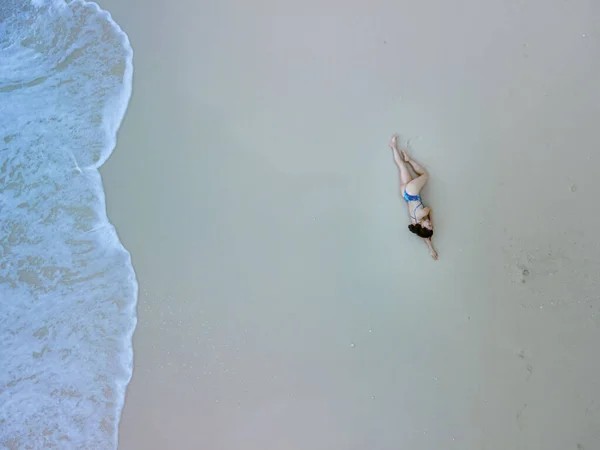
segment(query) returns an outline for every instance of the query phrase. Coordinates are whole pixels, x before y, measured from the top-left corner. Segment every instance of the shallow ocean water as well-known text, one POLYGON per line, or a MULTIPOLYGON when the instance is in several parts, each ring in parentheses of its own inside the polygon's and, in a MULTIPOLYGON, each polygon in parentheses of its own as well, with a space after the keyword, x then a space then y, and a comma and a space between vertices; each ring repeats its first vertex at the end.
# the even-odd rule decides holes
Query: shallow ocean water
POLYGON ((4 2, 0 8, 0 113, 0 356, 0 448, 116 448, 118 423, 132 369, 131 337, 136 323, 135 306, 138 288, 130 256, 107 217, 102 182, 98 169, 114 149, 117 131, 130 100, 132 77, 132 50, 127 37, 110 16, 95 4, 82 1, 21 0, 4 2))

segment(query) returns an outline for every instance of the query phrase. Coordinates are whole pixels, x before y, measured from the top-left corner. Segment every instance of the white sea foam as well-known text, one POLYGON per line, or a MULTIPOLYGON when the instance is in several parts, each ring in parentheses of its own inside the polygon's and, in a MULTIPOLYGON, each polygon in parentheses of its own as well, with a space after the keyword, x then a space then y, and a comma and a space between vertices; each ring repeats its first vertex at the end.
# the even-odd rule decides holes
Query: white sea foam
POLYGON ((132 51, 126 35, 98 5, 78 0, 5 0, 0 8, 0 422, 0 448, 116 448, 117 427, 132 369, 131 339, 136 320, 137 285, 129 253, 122 246, 113 226, 108 222, 101 179, 97 169, 110 155, 131 94, 132 70, 132 51))

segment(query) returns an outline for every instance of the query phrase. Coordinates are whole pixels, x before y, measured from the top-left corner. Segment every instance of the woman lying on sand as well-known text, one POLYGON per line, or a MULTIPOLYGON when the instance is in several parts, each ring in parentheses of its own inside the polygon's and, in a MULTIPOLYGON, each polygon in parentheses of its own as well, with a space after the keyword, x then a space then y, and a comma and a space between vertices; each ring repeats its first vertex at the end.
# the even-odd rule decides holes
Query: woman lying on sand
POLYGON ((393 152, 395 161, 399 169, 400 173, 401 192, 405 201, 407 202, 408 209, 412 224, 408 227, 411 232, 423 238, 430 250, 433 259, 438 260, 438 255, 433 246, 431 239, 434 228, 431 215, 432 211, 430 207, 425 207, 420 196, 420 192, 427 182, 429 177, 427 170, 410 158, 406 151, 402 150, 400 155, 397 142, 397 136, 394 135, 389 144, 393 152), (409 164, 417 175, 414 180, 408 166, 409 164))

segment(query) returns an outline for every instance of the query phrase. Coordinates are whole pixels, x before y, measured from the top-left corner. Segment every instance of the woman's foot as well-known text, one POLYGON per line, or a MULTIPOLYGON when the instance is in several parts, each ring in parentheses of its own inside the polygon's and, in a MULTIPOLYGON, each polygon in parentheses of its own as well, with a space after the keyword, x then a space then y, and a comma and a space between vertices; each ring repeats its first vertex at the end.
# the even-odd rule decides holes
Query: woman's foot
POLYGON ((398 135, 393 135, 389 143, 390 148, 396 152, 401 153, 402 159, 403 161, 408 162, 410 161, 410 158, 408 154, 405 150, 399 150, 398 145, 398 135))

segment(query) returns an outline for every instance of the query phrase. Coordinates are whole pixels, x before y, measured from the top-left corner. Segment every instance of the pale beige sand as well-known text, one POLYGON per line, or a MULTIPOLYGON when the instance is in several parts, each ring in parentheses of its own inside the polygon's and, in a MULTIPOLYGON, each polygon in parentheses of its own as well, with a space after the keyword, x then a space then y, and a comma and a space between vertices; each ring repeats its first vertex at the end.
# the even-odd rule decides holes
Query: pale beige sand
POLYGON ((101 2, 130 36, 135 52, 134 94, 114 155, 103 169, 110 217, 132 255, 140 283, 139 324, 135 334, 135 369, 120 427, 120 449, 297 450, 600 449, 600 289, 599 139, 600 101, 600 3, 580 0, 429 1, 214 1, 105 0, 101 2), (430 169, 432 178, 424 199, 436 211, 438 262, 430 260, 425 246, 406 230, 408 220, 387 140, 394 131, 412 139, 413 155, 430 169))

